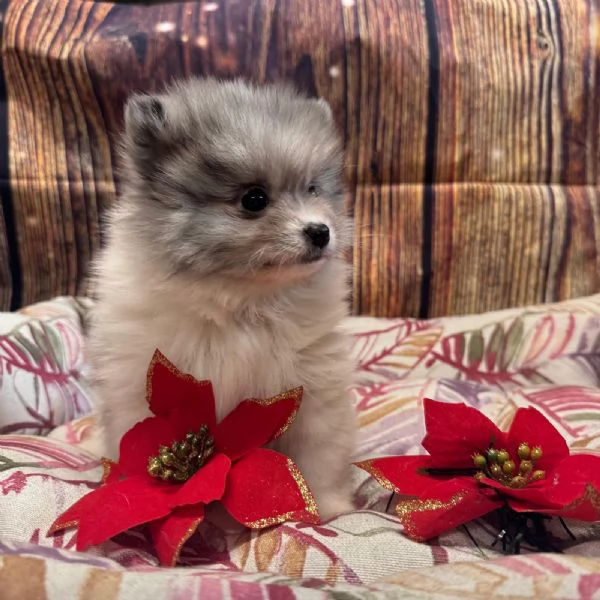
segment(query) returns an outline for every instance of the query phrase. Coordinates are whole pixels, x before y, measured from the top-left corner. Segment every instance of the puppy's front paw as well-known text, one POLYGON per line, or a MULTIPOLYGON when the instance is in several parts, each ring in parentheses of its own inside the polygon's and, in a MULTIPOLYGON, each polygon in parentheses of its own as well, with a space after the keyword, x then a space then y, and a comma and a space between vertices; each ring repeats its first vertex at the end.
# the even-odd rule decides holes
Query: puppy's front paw
POLYGON ((321 494, 316 497, 317 504, 321 521, 325 522, 330 520, 337 516, 347 513, 352 512, 354 508, 350 499, 347 495, 337 492, 330 492, 325 494, 321 494))

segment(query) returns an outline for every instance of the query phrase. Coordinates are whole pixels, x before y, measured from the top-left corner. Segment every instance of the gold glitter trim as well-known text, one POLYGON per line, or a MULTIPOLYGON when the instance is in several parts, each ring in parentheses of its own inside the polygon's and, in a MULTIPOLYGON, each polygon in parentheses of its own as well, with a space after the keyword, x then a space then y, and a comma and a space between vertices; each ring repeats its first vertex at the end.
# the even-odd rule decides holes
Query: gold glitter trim
POLYGON ((101 479, 101 483, 103 486, 106 482, 112 471, 113 467, 114 467, 118 464, 106 458, 101 458, 101 462, 103 470, 101 479))
POLYGON ((354 463, 354 465, 362 469, 368 473, 383 487, 387 489, 396 493, 400 493, 400 490, 389 481, 378 468, 373 465, 373 459, 354 463))
POLYGON ((395 509, 396 513, 410 538, 416 541, 424 541, 425 538, 417 534, 415 525, 411 518, 413 514, 427 512, 427 511, 445 509, 456 506, 462 502, 467 494, 465 491, 459 491, 448 500, 449 501, 412 499, 399 502, 395 509))
POLYGON ((74 520, 62 523, 59 522, 58 518, 51 526, 47 532, 46 537, 48 537, 58 532, 69 528, 79 526, 79 520, 74 520))
MULTIPOLYGON (((319 515, 317 505, 313 495, 301 473, 294 461, 289 458, 287 460, 287 469, 298 487, 305 505, 303 510, 313 517, 315 522, 319 522, 319 515)), ((243 523, 245 526, 254 529, 260 529, 283 523, 288 520, 298 518, 299 511, 292 511, 271 517, 259 519, 255 521, 243 523)))
POLYGON ((293 518, 297 514, 294 510, 274 517, 259 519, 255 521, 249 522, 244 523, 245 526, 252 529, 261 529, 269 527, 280 524, 284 522, 293 518))
POLYGON ((310 514, 318 518, 319 516, 317 505, 314 497, 299 469, 292 459, 288 458, 287 461, 287 467, 289 472, 296 483, 299 489, 305 504, 305 510, 310 514))
POLYGON ((146 381, 146 400, 149 405, 153 390, 152 383, 155 367, 159 364, 163 366, 181 381, 189 382, 202 387, 211 386, 211 382, 208 380, 198 380, 190 374, 186 374, 182 372, 157 349, 156 349, 153 355, 147 372, 146 381))
MULTIPOLYGON (((568 518, 568 514, 564 514, 577 508, 585 502, 590 502, 591 506, 598 512, 600 513, 600 492, 591 484, 587 482, 583 495, 561 509, 561 514, 568 518)), ((600 519, 600 514, 598 516, 600 519)))
POLYGON ((286 400, 290 398, 294 398, 298 403, 301 401, 303 393, 303 387, 299 386, 285 392, 269 398, 263 399, 258 399, 252 398, 251 401, 256 402, 264 406, 269 406, 283 400, 286 400))
POLYGON ((183 547, 185 544, 196 531, 200 523, 204 520, 204 516, 194 520, 188 529, 180 539, 170 562, 167 566, 171 567, 175 566, 178 560, 183 547))
POLYGON ((256 403, 262 406, 269 406, 279 402, 291 399, 294 401, 294 407, 286 422, 277 432, 274 436, 272 441, 276 440, 284 434, 295 419, 301 403, 303 395, 303 387, 299 386, 278 395, 265 399, 257 399, 253 398, 248 400, 248 401, 256 403))

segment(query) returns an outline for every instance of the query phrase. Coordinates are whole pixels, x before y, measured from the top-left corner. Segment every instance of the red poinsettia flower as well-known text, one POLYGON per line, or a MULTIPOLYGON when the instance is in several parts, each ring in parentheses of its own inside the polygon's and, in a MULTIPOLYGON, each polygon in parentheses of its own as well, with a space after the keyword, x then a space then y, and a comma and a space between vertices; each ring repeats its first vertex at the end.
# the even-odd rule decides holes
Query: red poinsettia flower
POLYGON ((297 388, 267 400, 245 400, 220 422, 216 424, 215 401, 211 384, 181 373, 157 350, 148 369, 147 394, 150 410, 154 415, 135 425, 121 438, 119 463, 104 462, 106 467, 102 486, 86 495, 56 520, 48 534, 78 525, 77 550, 84 550, 135 526, 148 523, 161 564, 174 565, 183 545, 204 518, 206 505, 219 500, 231 516, 249 528, 262 528, 289 520, 319 523, 318 511, 313 496, 294 462, 285 455, 263 447, 283 434, 294 419, 302 398, 302 388, 297 388))
POLYGON ((478 410, 463 404, 441 402, 425 398, 424 407, 426 434, 421 444, 430 455, 382 458, 355 463, 368 472, 382 485, 398 494, 415 497, 400 501, 395 509, 408 536, 416 540, 426 540, 506 505, 517 512, 532 512, 590 521, 600 519, 600 456, 570 453, 565 440, 550 422, 535 408, 519 408, 508 431, 504 432, 478 410))

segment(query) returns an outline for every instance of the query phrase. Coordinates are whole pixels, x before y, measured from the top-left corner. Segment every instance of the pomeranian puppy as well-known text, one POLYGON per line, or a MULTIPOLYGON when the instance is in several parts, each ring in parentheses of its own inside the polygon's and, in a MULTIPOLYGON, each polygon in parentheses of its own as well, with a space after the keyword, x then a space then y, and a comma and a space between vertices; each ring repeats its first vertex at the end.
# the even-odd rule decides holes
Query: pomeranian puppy
POLYGON ((322 100, 310 99, 285 86, 254 86, 243 83, 193 79, 172 86, 160 95, 133 95, 126 104, 121 199, 108 217, 107 244, 95 266, 96 303, 91 316, 89 347, 93 383, 100 418, 102 443, 92 450, 116 460, 120 438, 133 424, 149 415, 145 394, 146 371, 156 347, 183 371, 213 382, 219 420, 244 398, 267 398, 299 385, 304 387, 304 398, 295 422, 274 447, 296 461, 314 493, 323 520, 350 510, 349 469, 356 424, 349 391, 354 369, 349 353, 351 343, 339 326, 347 314, 348 274, 342 251, 349 245, 350 227, 344 212, 343 152, 329 106, 322 100))

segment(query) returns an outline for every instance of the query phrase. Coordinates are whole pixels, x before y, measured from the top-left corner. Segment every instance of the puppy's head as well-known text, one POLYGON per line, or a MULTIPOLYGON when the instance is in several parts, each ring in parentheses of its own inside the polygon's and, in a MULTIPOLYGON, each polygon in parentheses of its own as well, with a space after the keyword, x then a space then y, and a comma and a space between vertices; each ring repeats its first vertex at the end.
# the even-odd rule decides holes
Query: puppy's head
POLYGON ((230 277, 280 279, 308 276, 347 245, 349 233, 343 207, 343 153, 329 107, 324 101, 305 98, 289 87, 271 86, 257 87, 242 83, 192 79, 168 89, 164 94, 132 96, 126 105, 124 146, 125 184, 143 206, 136 227, 176 271, 186 271, 200 276, 220 274, 230 277))

